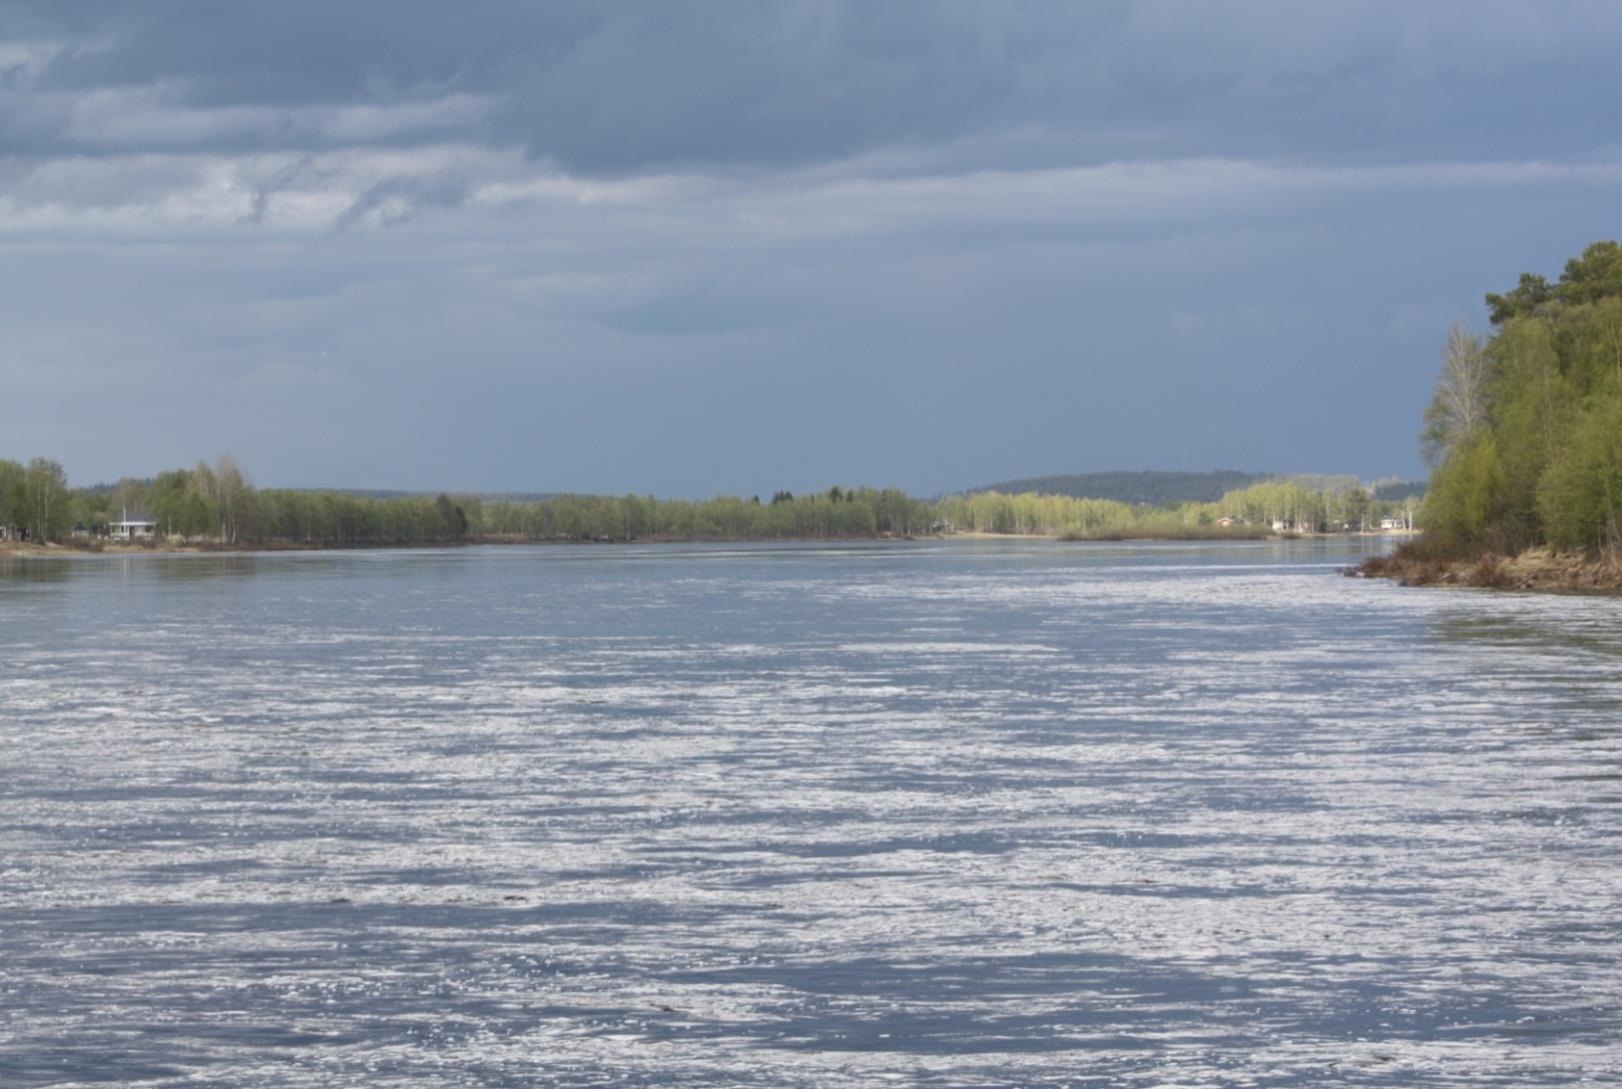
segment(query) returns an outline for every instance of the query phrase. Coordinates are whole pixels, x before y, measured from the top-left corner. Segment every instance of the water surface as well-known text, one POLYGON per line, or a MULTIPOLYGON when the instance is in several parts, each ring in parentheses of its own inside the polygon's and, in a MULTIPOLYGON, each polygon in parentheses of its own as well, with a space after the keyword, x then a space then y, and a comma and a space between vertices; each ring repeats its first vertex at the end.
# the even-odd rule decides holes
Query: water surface
POLYGON ((1622 600, 1400 588, 1338 577, 1347 544, 1073 545, 999 542, 777 547, 581 547, 0 561, 0 1085, 461 1086, 984 1086, 1614 1085, 1622 1070, 1622 600))

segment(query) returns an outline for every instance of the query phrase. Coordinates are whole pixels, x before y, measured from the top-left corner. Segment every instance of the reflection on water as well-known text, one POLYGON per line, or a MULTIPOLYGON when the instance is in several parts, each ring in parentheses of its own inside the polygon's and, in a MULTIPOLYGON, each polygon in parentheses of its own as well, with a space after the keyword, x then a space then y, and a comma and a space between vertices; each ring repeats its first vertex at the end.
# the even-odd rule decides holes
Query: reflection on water
POLYGON ((0 687, 0 1084, 459 1085, 1600 1085, 1622 1079, 1618 831, 1622 829, 1622 600, 1398 589, 1336 574, 1356 557, 1340 542, 1107 545, 993 542, 848 546, 650 546, 122 557, 0 563, 0 615, 9 636, 0 687))
POLYGON ((8 585, 28 583, 65 581, 72 575, 73 561, 65 559, 22 557, 0 552, 0 593, 4 593, 8 585))

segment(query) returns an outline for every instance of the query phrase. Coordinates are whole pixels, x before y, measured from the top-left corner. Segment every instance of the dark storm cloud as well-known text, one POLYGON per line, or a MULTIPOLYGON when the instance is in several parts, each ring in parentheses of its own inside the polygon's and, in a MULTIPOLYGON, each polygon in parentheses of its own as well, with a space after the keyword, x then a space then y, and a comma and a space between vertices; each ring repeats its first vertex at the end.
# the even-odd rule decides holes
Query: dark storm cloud
POLYGON ((965 2, 765 4, 755 2, 478 4, 327 3, 223 4, 200 0, 138 5, 7 5, 8 20, 30 38, 64 46, 25 81, 13 76, 10 100, 34 149, 203 146, 212 150, 421 143, 447 137, 520 147, 574 172, 625 172, 692 167, 778 167, 839 160, 890 148, 926 155, 953 144, 969 166, 989 155, 1041 164, 1214 156, 1377 162, 1583 153, 1603 134, 1616 141, 1622 70, 1613 60, 1622 14, 1616 4, 1484 5, 1477 3, 1382 4, 1000 3, 965 2), (113 90, 105 126, 94 125, 95 94, 113 90), (395 111, 366 122, 355 110, 395 111))
POLYGON ((930 491, 1034 473, 1159 466, 1417 473, 1414 434, 1445 329, 1526 268, 1549 273, 1587 241, 1616 233, 1622 6, 1608 3, 1415 3, 551 2, 0 3, 0 457, 57 455, 79 479, 152 471, 230 449, 266 483, 712 492, 866 482, 930 491))

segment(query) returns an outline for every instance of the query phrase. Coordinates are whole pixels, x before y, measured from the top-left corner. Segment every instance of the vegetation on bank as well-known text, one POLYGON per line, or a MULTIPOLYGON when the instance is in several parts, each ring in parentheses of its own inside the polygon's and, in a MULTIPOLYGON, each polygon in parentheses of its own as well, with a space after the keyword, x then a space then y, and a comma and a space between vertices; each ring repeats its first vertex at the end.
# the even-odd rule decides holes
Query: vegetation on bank
POLYGON ((1609 241, 1594 243, 1569 262, 1555 283, 1528 272, 1510 292, 1486 296, 1494 333, 1481 339, 1456 327, 1448 337, 1435 395, 1426 413, 1422 443, 1434 466, 1426 508, 1425 553, 1438 558, 1464 558, 1489 552, 1512 555, 1538 546, 1593 553, 1622 548, 1622 247, 1609 241))
POLYGON ((1510 556, 1488 551, 1469 558, 1449 558, 1437 555, 1418 540, 1406 543, 1389 555, 1372 557, 1345 572, 1352 576, 1395 579, 1405 586, 1444 586, 1585 593, 1614 593, 1622 589, 1622 553, 1614 550, 1599 553, 1563 552, 1539 546, 1510 556))
POLYGON ((120 521, 150 521, 156 539, 193 545, 291 547, 442 544, 470 541, 610 541, 736 539, 859 539, 947 532, 1041 535, 1075 540, 1233 538, 1380 528, 1382 521, 1412 524, 1418 500, 1382 501, 1353 483, 1314 489, 1299 479, 1271 480, 1231 491, 1216 502, 1147 505, 1055 495, 984 492, 925 502, 895 489, 835 488, 813 494, 776 493, 768 499, 725 497, 696 501, 574 495, 518 499, 255 488, 231 457, 213 463, 93 488, 71 488, 60 465, 42 458, 24 465, 0 460, 0 537, 97 546, 120 521))
POLYGON ((136 515, 153 520, 157 538, 236 545, 338 546, 444 544, 478 540, 551 541, 820 538, 868 538, 928 533, 935 515, 930 505, 894 489, 833 489, 810 496, 781 492, 770 499, 723 497, 699 501, 568 495, 525 501, 486 501, 475 495, 374 497, 344 492, 254 488, 229 456, 213 464, 162 473, 152 480, 127 479, 110 488, 70 489, 58 464, 37 459, 26 466, 0 460, 0 532, 38 542, 99 541, 115 523, 136 515))
POLYGON ((1622 592, 1622 245, 1601 240, 1570 260, 1554 284, 1539 274, 1523 273, 1513 290, 1485 296, 1493 332, 1483 339, 1455 326, 1447 338, 1434 396, 1425 413, 1421 445, 1433 468, 1424 509, 1426 532, 1389 555, 1366 561, 1348 574, 1393 578, 1413 586, 1439 584, 1521 589, 1622 592))
POLYGON ((1012 495, 992 491, 943 498, 935 506, 942 522, 956 528, 980 532, 1053 535, 1073 539, 1252 537, 1283 533, 1311 533, 1378 530, 1383 523, 1398 522, 1406 529, 1413 525, 1420 507, 1419 499, 1379 500, 1348 476, 1317 489, 1296 478, 1271 480, 1230 491, 1214 502, 1187 502, 1149 507, 1110 500, 1032 493, 1012 495))

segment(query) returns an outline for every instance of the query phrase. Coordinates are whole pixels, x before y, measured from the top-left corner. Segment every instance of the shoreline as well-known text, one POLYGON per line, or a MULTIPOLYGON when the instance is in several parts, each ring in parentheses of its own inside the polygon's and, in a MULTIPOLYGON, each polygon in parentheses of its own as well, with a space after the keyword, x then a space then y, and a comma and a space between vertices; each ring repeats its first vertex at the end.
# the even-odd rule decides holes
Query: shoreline
POLYGON ((754 537, 652 537, 629 539, 534 539, 495 535, 453 540, 402 543, 386 542, 324 543, 271 542, 159 541, 148 543, 97 542, 86 544, 0 541, 0 559, 85 558, 152 555, 183 555, 419 549, 448 549, 478 546, 601 546, 635 544, 698 544, 944 541, 1044 541, 1080 544, 1138 542, 1186 543, 1348 539, 1363 539, 1412 535, 1375 531, 1310 534, 1245 534, 1228 532, 1164 534, 1105 534, 1082 536, 1060 533, 1008 533, 989 531, 958 531, 910 535, 754 537))
POLYGON ((484 546, 530 546, 543 547, 586 546, 601 547, 644 544, 808 543, 902 541, 937 539, 935 535, 878 535, 872 536, 736 537, 652 537, 629 539, 536 539, 495 536, 451 540, 408 542, 375 541, 344 543, 252 542, 231 543, 187 541, 159 542, 148 544, 102 544, 83 546, 55 543, 43 544, 0 541, 0 558, 97 558, 156 555, 212 555, 293 552, 337 552, 427 549, 443 550, 484 546))
POLYGON ((1349 577, 1392 579, 1404 587, 1444 587, 1550 593, 1622 595, 1622 552, 1594 555, 1563 553, 1540 547, 1509 556, 1488 551, 1470 559, 1443 560, 1418 555, 1411 549, 1401 548, 1390 555, 1371 557, 1343 572, 1349 577))

